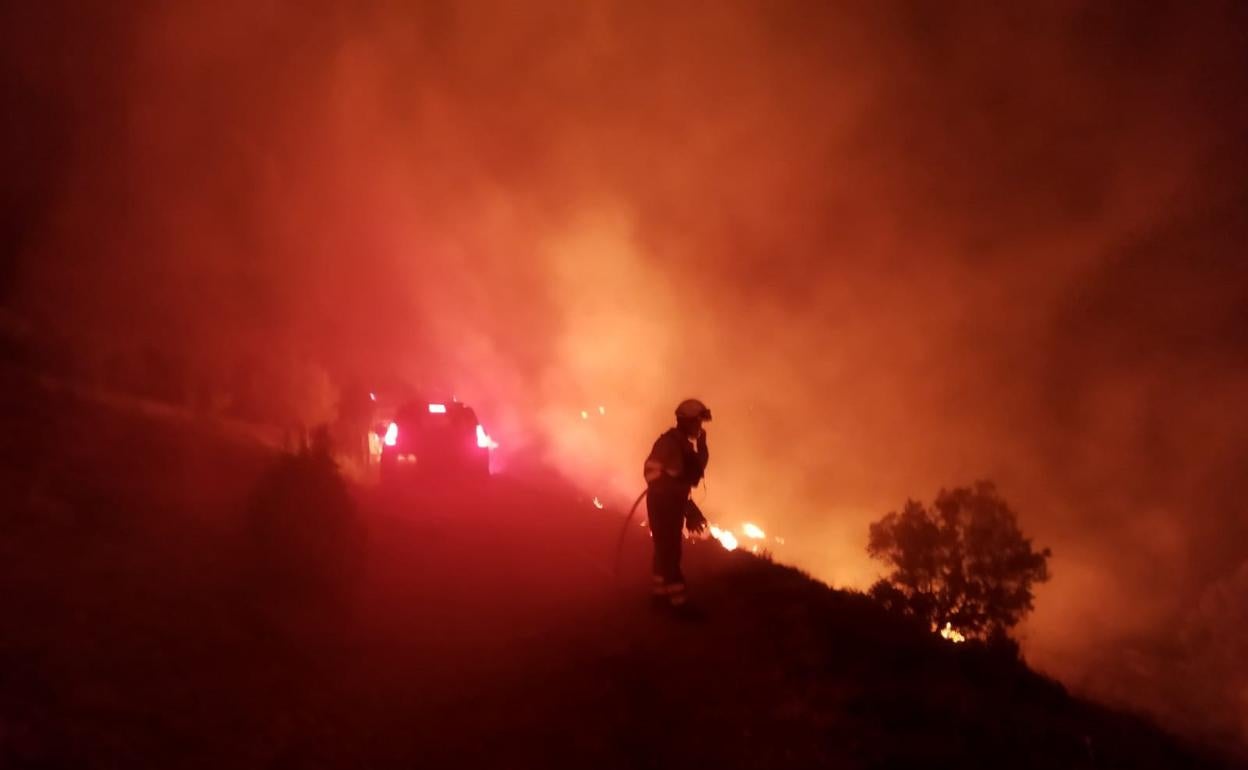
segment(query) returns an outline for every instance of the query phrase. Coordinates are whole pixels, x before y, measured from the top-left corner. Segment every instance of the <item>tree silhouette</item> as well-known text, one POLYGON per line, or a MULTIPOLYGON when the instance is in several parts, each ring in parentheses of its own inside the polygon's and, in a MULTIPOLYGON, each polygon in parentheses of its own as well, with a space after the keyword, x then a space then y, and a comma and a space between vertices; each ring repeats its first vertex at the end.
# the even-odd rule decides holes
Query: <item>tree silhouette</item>
POLYGON ((975 638, 1004 637, 1033 607, 1032 585, 1048 580, 1048 548, 1036 552, 1018 527, 1017 517, 990 482, 980 481, 973 486, 941 491, 930 509, 915 500, 908 501, 900 512, 892 512, 870 526, 868 554, 892 566, 892 572, 873 586, 870 593, 885 606, 917 617, 935 629, 949 623, 965 636, 975 638))

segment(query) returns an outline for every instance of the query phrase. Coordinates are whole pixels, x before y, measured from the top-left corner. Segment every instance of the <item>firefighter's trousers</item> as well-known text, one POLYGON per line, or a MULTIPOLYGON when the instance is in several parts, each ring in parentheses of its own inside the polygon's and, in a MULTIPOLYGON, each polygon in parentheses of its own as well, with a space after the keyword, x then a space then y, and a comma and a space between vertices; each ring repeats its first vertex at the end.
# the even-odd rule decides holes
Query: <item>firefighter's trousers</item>
POLYGON ((655 595, 665 597, 673 605, 683 604, 686 599, 686 587, 681 568, 682 542, 682 532, 689 489, 683 485, 672 483, 656 483, 649 486, 646 499, 648 522, 654 545, 653 576, 655 595))

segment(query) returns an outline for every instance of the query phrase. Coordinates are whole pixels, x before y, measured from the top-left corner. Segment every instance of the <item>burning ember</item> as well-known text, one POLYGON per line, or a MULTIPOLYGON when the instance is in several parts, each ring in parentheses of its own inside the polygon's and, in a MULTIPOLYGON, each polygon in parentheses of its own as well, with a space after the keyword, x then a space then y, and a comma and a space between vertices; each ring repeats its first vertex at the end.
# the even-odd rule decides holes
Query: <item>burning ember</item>
POLYGON ((603 509, 605 507, 598 497, 595 496, 592 501, 594 506, 599 509, 603 509))
POLYGON ((736 550, 739 544, 737 539, 731 531, 723 530, 715 526, 710 526, 709 531, 712 537, 718 541, 723 548, 730 551, 736 550))
POLYGON ((751 523, 745 523, 742 527, 742 531, 745 536, 751 539, 765 539, 766 535, 764 531, 756 525, 751 523))
POLYGON ((954 643, 960 643, 965 641, 965 636, 955 629, 953 629, 950 622, 946 622, 945 626, 939 632, 941 637, 954 643))

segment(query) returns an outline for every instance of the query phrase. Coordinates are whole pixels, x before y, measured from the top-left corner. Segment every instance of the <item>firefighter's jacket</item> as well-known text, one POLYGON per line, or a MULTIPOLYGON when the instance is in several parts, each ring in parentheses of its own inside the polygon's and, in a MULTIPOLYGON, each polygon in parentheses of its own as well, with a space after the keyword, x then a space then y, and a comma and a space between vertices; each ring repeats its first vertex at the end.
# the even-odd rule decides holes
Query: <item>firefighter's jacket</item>
POLYGON ((672 428, 658 437, 645 463, 644 470, 645 479, 649 488, 661 487, 673 491, 679 488, 686 494, 702 480, 709 458, 705 437, 695 442, 677 428, 672 428))

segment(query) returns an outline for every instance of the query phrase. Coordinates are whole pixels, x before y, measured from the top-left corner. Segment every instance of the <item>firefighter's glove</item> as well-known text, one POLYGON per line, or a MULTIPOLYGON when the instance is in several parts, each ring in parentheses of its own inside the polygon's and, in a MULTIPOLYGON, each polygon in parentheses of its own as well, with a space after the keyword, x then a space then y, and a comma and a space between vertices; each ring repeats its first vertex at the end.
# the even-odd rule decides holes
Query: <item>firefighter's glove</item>
POLYGON ((693 534, 700 534, 707 528, 708 524, 707 520, 698 507, 691 499, 686 504, 684 513, 686 529, 693 534))

